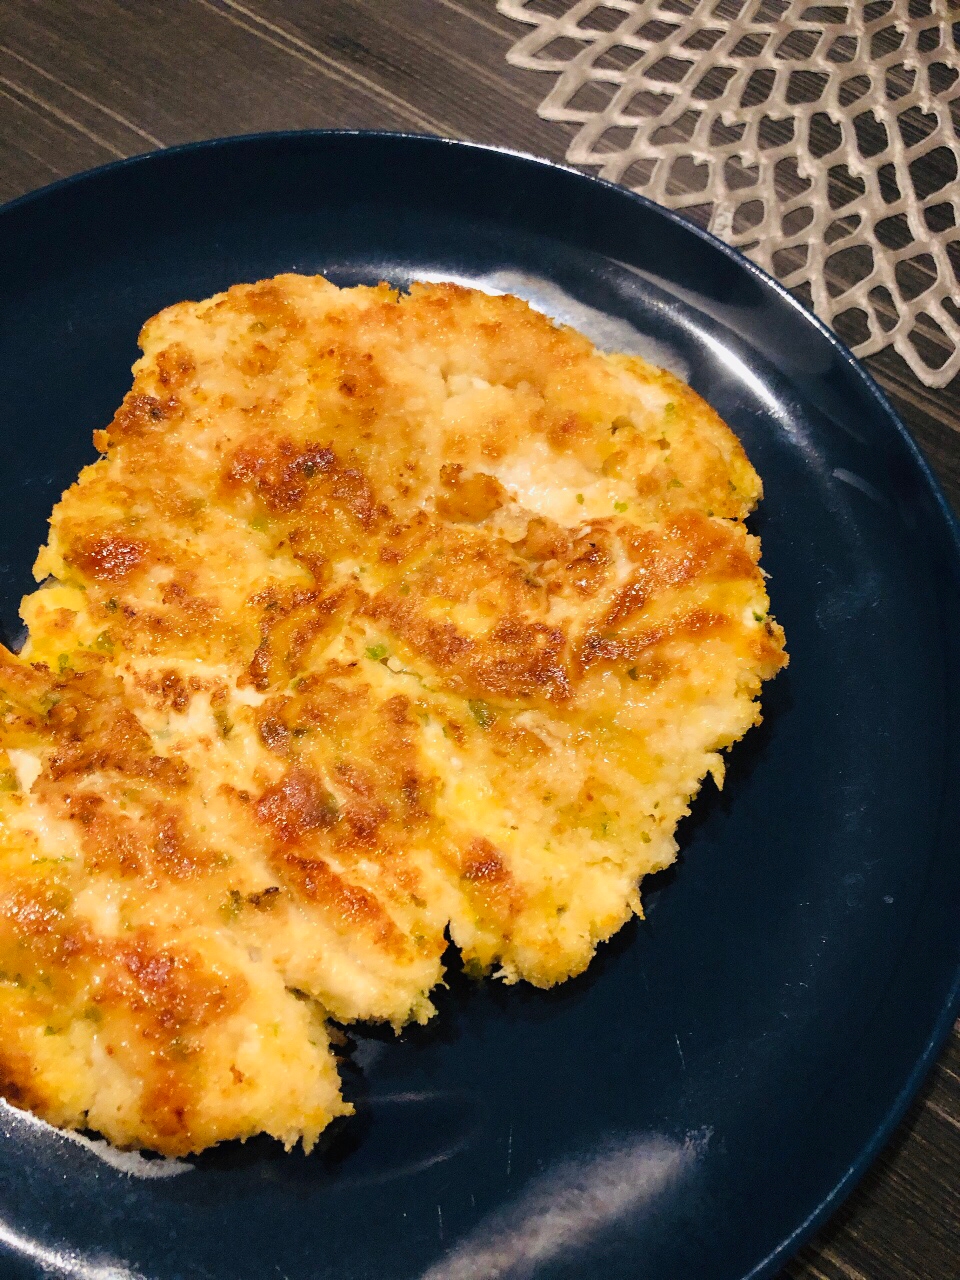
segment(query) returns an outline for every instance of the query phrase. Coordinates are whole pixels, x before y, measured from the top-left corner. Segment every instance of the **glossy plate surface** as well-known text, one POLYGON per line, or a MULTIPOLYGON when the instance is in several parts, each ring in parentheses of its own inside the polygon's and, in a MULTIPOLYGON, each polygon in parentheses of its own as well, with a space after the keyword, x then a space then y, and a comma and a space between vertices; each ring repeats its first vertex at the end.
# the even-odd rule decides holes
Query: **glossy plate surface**
POLYGON ((389 135, 293 134, 224 141, 149 156, 59 184, 0 211, 0 626, 15 641, 18 604, 52 504, 93 454, 90 431, 106 424, 127 388, 140 324, 164 305, 284 271, 322 272, 340 284, 448 278, 521 295, 612 349, 634 349, 682 374, 732 424, 764 480, 767 497, 752 526, 761 536, 775 614, 785 626, 792 665, 765 691, 765 723, 734 751, 723 795, 708 785, 680 832, 681 859, 647 894, 648 919, 625 928, 583 977, 548 993, 452 978, 432 1025, 402 1034, 358 1033, 346 1087, 359 1111, 308 1158, 261 1139, 172 1166, 69 1139, 3 1105, 0 1109, 0 1268, 5 1276, 241 1280, 593 1280, 730 1280, 771 1275, 878 1151, 953 1019, 960 961, 958 654, 960 599, 956 532, 941 496, 911 442, 853 359, 781 290, 737 255, 627 192, 524 157, 437 141, 389 135))

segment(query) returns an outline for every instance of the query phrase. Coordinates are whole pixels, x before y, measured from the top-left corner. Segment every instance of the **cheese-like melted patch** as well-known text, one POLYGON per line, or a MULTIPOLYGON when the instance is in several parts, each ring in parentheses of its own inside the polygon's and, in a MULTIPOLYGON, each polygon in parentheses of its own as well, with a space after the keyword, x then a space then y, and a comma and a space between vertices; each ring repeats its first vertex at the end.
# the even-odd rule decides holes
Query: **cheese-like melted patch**
POLYGON ((22 603, 30 638, 19 657, 0 651, 0 1092, 58 1126, 98 1131, 117 1144, 179 1155, 262 1131, 307 1146, 344 1111, 327 1020, 426 1021, 449 935, 472 971, 549 986, 585 969, 597 946, 640 909, 639 880, 675 858, 674 829, 707 772, 722 781, 722 753, 759 719, 759 688, 786 660, 745 518, 761 495, 760 482, 732 433, 684 383, 634 357, 605 355, 520 302, 448 285, 339 290, 324 280, 288 275, 166 310, 145 325, 132 391, 96 442, 103 455, 61 499, 34 570, 42 586, 22 603))

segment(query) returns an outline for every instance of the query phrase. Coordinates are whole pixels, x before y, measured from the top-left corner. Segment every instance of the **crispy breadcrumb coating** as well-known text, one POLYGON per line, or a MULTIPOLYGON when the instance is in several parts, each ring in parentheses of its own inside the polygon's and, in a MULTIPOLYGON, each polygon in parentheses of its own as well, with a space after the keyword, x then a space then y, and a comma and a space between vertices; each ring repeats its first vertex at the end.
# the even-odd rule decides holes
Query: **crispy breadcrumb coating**
POLYGON ((472 971, 549 986, 585 969, 597 947, 640 909, 639 880, 675 858, 674 830, 707 772, 722 780, 722 752, 759 721, 759 686, 787 661, 745 521, 762 485, 733 433, 688 386, 634 357, 608 355, 518 301, 448 285, 338 289, 323 279, 287 275, 165 310, 145 325, 132 390, 96 444, 102 453, 58 503, 34 571, 42 586, 22 603, 30 640, 19 657, 0 651, 0 1092, 57 1125, 97 1130, 115 1143, 177 1155, 263 1131, 308 1148, 334 1116, 345 1113, 326 1020, 427 1021, 448 935, 472 971))

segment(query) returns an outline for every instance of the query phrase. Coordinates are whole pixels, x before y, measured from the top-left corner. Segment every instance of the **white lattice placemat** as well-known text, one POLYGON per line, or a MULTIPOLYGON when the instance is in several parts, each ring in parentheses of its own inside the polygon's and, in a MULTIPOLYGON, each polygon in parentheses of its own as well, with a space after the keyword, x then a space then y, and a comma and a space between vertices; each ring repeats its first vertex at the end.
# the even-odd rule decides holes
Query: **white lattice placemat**
POLYGON ((942 388, 960 371, 960 186, 960 9, 948 16, 948 0, 895 0, 816 6, 799 0, 497 0, 498 11, 532 27, 507 54, 510 64, 558 75, 538 114, 580 126, 566 157, 688 215, 740 249, 803 297, 862 356, 892 344, 924 384, 942 388))

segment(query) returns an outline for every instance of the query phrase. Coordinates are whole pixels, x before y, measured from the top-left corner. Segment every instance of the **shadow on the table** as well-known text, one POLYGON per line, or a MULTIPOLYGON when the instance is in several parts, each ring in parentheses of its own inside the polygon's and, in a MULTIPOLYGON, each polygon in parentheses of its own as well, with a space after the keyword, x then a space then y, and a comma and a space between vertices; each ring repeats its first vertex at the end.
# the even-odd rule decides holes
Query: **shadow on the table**
POLYGON ((945 1061, 960 1058, 960 1032, 956 1028, 939 1061, 880 1157, 839 1210, 778 1276, 777 1280, 955 1280, 960 1274, 960 1125, 956 1119, 960 1090, 948 1087, 956 1077, 945 1061))

